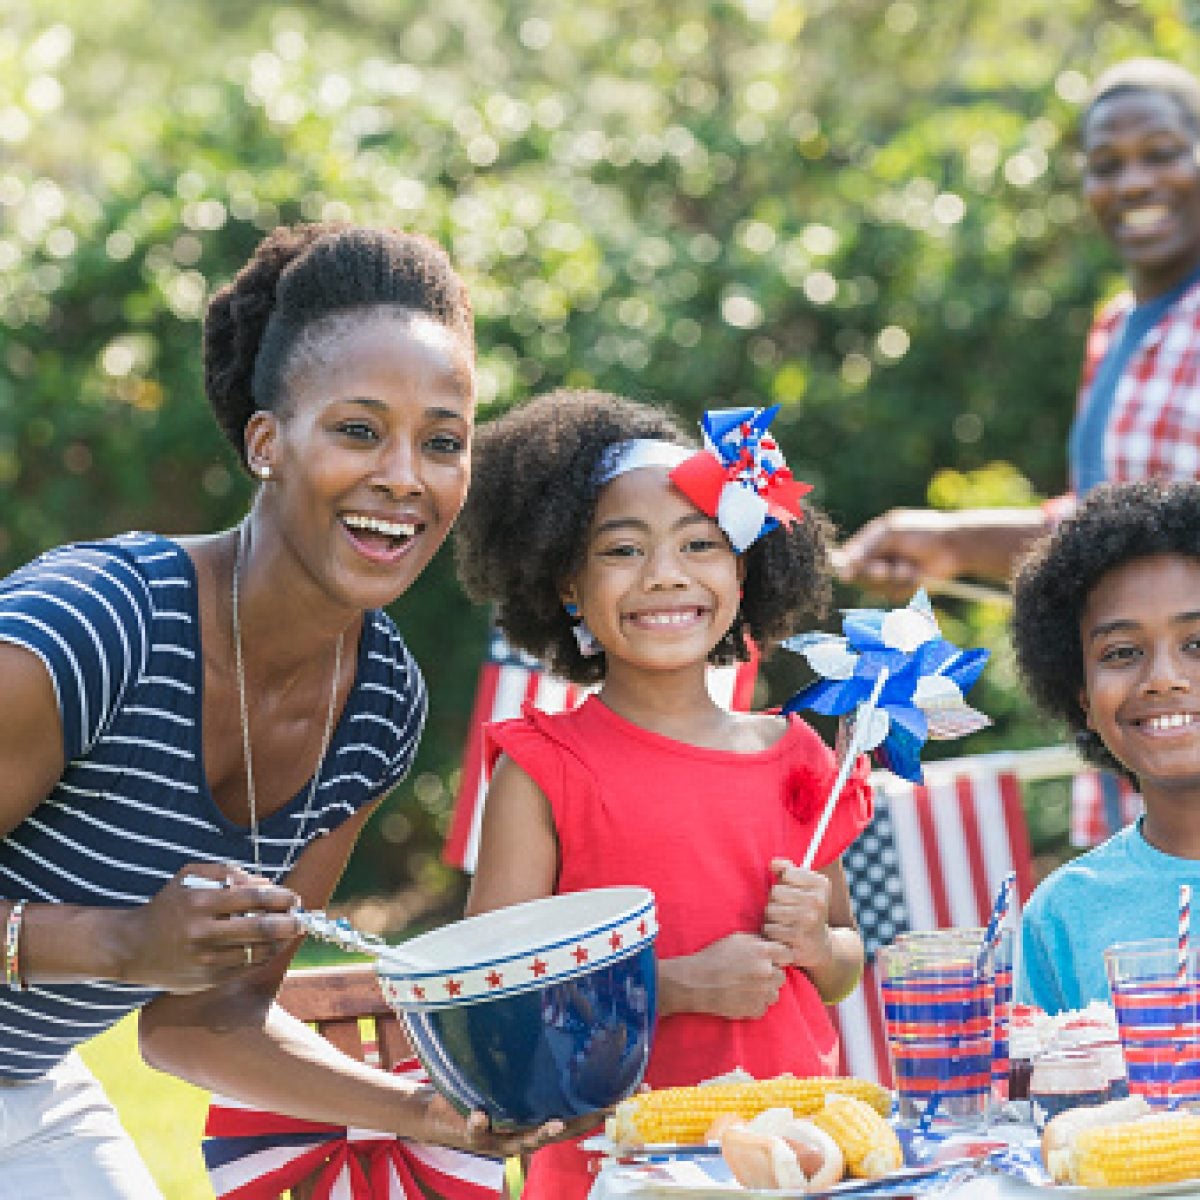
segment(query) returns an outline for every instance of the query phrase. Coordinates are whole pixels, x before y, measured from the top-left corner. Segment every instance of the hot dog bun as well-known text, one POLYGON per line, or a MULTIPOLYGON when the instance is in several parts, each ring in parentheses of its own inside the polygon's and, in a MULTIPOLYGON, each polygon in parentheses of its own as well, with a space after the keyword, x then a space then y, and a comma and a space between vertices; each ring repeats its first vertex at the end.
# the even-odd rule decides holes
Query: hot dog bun
POLYGON ((831 1136, 808 1121, 796 1118, 789 1109, 770 1109, 748 1122, 726 1122, 719 1135, 722 1154, 738 1182, 748 1188, 788 1188, 801 1191, 820 1190, 833 1186, 842 1179, 845 1167, 842 1152, 831 1136))

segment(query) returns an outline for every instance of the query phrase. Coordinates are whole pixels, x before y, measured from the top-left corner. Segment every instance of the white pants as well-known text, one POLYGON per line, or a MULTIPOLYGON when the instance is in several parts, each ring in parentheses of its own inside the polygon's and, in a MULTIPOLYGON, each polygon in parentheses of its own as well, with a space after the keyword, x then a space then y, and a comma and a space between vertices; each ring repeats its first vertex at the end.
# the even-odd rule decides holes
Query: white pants
POLYGON ((42 1078, 26 1082, 0 1081, 0 1200, 162 1200, 162 1196, 102 1088, 77 1055, 72 1053, 42 1078))

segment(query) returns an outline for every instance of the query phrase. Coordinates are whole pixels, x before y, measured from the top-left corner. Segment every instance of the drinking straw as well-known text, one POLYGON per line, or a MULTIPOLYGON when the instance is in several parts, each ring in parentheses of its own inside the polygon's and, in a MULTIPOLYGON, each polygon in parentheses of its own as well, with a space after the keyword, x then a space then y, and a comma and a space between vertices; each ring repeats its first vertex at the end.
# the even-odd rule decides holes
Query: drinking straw
POLYGON ((1008 913, 1016 877, 1015 872, 1010 871, 1003 877, 994 900, 992 911, 981 941, 980 951, 976 963, 976 974, 982 974, 987 957, 993 952, 999 940, 1001 928, 1008 913))
POLYGON ((869 696, 857 713, 851 738, 830 791, 801 865, 806 871, 811 868, 848 776, 858 755, 860 744, 870 723, 889 673, 888 668, 882 668, 879 673, 869 696))
POLYGON ((936 1091, 930 1095, 917 1125, 917 1132, 923 1135, 928 1134, 941 1100, 941 1093, 936 1091))
POLYGON ((1166 1085, 1168 1100, 1168 1111, 1176 1111, 1180 1106, 1181 1098, 1173 1094, 1181 1064, 1185 1056, 1186 1040, 1180 1018, 1187 1003, 1186 990, 1190 952, 1190 924, 1191 884, 1179 884, 1178 900, 1176 984, 1181 994, 1175 998, 1176 1023, 1174 1032, 1176 1053, 1172 1061, 1166 1085))
POLYGON ((1191 885, 1185 883, 1179 885, 1178 902, 1177 983, 1181 986, 1186 984, 1188 975, 1190 940, 1190 921, 1191 885))

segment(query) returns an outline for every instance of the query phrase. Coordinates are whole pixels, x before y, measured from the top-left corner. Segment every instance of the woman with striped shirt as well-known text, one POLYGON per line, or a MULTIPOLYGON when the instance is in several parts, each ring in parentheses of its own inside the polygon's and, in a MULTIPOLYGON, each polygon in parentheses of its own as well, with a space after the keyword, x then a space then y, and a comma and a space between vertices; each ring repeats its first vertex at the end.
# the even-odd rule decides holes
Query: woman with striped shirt
POLYGON ((383 608, 409 588, 443 541, 467 491, 474 404, 474 350, 469 297, 439 246, 413 235, 358 227, 277 228, 209 306, 204 331, 206 389, 217 419, 259 487, 249 513, 236 529, 180 539, 141 533, 54 550, 0 582, 0 923, 4 954, 0 1008, 0 1198, 154 1197, 159 1194, 99 1088, 72 1048, 139 1008, 141 1049, 151 1064, 257 1107, 503 1155, 538 1139, 494 1136, 479 1113, 465 1120, 440 1098, 342 1056, 271 1003, 298 940, 292 907, 324 908, 363 824, 412 763, 427 708, 421 673, 383 608), (205 876, 223 888, 188 888, 186 876, 205 876))

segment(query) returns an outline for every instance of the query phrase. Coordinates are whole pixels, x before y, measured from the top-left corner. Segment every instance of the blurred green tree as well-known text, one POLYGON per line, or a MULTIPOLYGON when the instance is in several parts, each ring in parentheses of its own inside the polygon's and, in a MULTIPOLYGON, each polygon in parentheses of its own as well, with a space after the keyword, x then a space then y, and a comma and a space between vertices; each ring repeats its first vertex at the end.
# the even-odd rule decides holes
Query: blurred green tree
MULTIPOLYGON (((206 412, 200 381, 197 326, 210 290, 233 273, 262 233, 281 220, 346 218, 416 227, 442 240, 471 282, 477 308, 482 417, 554 384, 598 386, 671 405, 689 419, 713 404, 780 401, 779 434, 796 473, 817 483, 817 499, 848 529, 894 503, 1032 502, 1063 487, 1065 438, 1085 329, 1094 303, 1118 284, 1117 266, 1082 222, 1071 138, 1079 104, 1095 71, 1128 53, 1163 53, 1195 66, 1200 43, 1173 0, 957 0, 930 6, 907 0, 607 0, 583 6, 563 0, 324 0, 320 3, 158 6, 150 1, 10 0, 0 46, 0 568, 9 569, 50 544, 142 526, 183 533, 236 521, 249 491, 206 412)), ((416 772, 355 853, 346 891, 378 891, 413 879, 434 893, 451 883, 436 863, 487 619, 458 593, 446 553, 396 612, 431 681, 432 719, 416 772)), ((972 747, 1041 741, 1001 651, 980 700, 998 723, 972 747)), ((949 635, 1003 648, 1003 612, 949 611, 949 635)), ((794 665, 781 658, 767 672, 775 702, 793 682, 794 665)))

